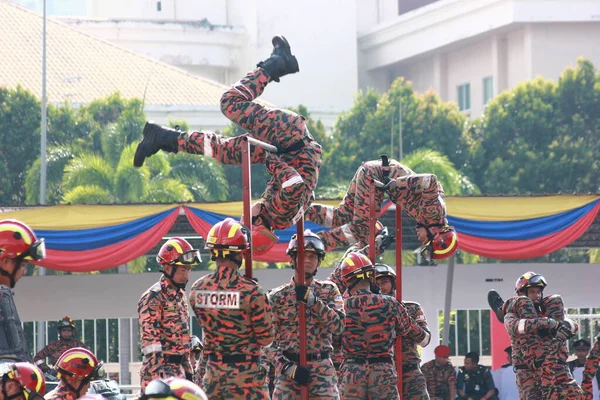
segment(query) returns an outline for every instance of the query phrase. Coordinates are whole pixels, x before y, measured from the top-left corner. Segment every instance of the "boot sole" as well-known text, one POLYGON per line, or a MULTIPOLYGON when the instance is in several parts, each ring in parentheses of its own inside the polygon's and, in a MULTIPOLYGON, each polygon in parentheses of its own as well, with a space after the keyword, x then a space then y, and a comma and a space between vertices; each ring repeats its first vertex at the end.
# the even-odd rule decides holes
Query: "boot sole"
POLYGON ((488 303, 491 309, 496 316, 499 322, 504 323, 504 315, 502 311, 502 307, 504 303, 502 298, 497 291, 492 289, 488 293, 488 303))
POLYGON ((290 44, 284 36, 279 35, 272 38, 272 44, 274 48, 278 48, 282 50, 282 55, 286 61, 290 70, 290 73, 294 73, 299 72, 299 65, 296 57, 292 54, 290 44))
POLYGON ((133 163, 134 167, 138 168, 142 167, 146 157, 143 153, 143 149, 146 139, 148 133, 151 129, 151 124, 150 126, 148 122, 146 122, 142 134, 143 137, 141 142, 138 144, 134 157, 134 161, 133 163))

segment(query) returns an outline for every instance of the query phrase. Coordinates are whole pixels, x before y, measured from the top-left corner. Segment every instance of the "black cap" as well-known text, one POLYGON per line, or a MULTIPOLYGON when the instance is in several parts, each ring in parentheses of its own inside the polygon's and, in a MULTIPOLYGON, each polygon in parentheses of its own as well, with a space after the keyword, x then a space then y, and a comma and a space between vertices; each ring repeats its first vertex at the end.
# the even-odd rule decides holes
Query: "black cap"
POLYGON ((579 339, 573 343, 573 348, 576 350, 589 350, 591 347, 591 345, 589 341, 583 339, 579 339))
POLYGON ((509 354, 512 354, 512 346, 509 346, 505 348, 504 351, 505 352, 509 354))

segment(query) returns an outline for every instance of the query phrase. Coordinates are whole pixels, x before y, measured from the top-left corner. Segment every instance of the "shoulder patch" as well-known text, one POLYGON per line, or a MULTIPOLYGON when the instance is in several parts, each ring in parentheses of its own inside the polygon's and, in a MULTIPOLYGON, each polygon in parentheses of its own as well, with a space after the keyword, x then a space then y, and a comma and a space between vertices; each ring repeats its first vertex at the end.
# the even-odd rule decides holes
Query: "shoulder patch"
POLYGON ((148 309, 155 311, 160 307, 160 302, 156 296, 150 296, 148 300, 148 309))

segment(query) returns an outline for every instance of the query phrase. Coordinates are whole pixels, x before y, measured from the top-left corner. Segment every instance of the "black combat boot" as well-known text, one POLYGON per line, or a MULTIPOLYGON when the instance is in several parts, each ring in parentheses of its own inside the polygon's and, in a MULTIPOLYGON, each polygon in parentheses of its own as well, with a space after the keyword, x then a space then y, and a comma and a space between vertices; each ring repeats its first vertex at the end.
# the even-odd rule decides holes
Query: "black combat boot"
POLYGON ((263 69, 274 81, 279 82, 281 77, 293 73, 299 72, 299 66, 296 57, 292 55, 290 46, 284 36, 274 36, 272 42, 274 49, 269 58, 258 63, 257 66, 263 69))
POLYGON ((178 130, 163 126, 158 125, 151 122, 146 122, 143 132, 143 138, 136 150, 134 158, 134 167, 140 167, 143 165, 145 158, 149 157, 161 150, 168 152, 177 153, 178 151, 178 137, 182 132, 178 130))
POLYGON ((499 322, 504 323, 504 315, 503 308, 504 302, 502 298, 496 290, 492 289, 488 292, 488 303, 491 309, 495 314, 499 322))

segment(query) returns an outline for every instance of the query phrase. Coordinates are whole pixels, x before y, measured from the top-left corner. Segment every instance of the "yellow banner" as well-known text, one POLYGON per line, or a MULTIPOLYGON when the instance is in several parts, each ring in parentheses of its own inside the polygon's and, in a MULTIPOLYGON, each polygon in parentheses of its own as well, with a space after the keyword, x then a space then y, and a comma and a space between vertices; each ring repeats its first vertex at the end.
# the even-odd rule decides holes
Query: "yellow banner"
POLYGON ((552 196, 510 197, 446 197, 447 213, 453 217, 473 220, 488 221, 509 221, 530 219, 543 217, 560 213, 582 207, 596 200, 600 199, 599 195, 558 195, 552 196))
POLYGON ((26 223, 36 230, 57 230, 86 229, 117 225, 172 209, 179 206, 177 203, 170 205, 60 205, 26 209, 12 212, 0 213, 0 219, 17 219, 26 223))

